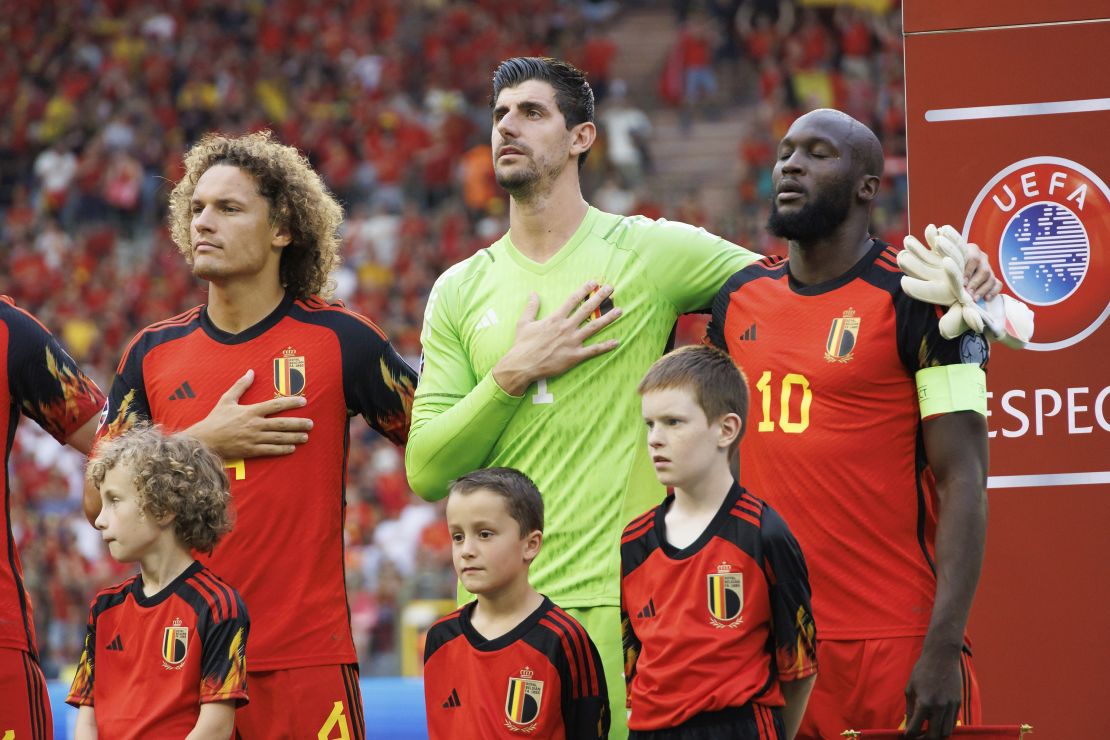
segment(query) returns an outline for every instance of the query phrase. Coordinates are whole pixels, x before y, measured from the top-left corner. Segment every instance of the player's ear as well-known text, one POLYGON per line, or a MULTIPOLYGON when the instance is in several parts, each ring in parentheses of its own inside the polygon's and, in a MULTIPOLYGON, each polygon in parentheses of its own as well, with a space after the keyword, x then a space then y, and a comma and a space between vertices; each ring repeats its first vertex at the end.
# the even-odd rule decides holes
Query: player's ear
POLYGON ((743 427, 743 421, 740 416, 734 413, 727 413, 720 418, 719 422, 720 432, 718 440, 718 447, 724 449, 728 449, 732 447, 741 434, 743 427))
POLYGON ((176 519, 176 514, 172 512, 168 512, 161 517, 154 520, 159 527, 167 528, 173 524, 176 519))
POLYGON ((292 237, 291 230, 287 223, 279 222, 272 227, 272 239, 271 243, 273 247, 282 248, 286 247, 291 243, 292 237))
POLYGON ((857 191, 857 195, 861 201, 869 203, 876 197, 880 183, 880 178, 875 175, 868 175, 866 174, 861 177, 857 191))
POLYGON ((523 557, 526 562, 531 563, 538 555, 542 545, 543 533, 539 530, 534 530, 523 536, 523 557))
POLYGON ((590 150, 596 139, 597 135, 596 125, 592 122, 587 121, 579 124, 571 129, 572 138, 571 143, 570 154, 576 159, 584 152, 590 150))

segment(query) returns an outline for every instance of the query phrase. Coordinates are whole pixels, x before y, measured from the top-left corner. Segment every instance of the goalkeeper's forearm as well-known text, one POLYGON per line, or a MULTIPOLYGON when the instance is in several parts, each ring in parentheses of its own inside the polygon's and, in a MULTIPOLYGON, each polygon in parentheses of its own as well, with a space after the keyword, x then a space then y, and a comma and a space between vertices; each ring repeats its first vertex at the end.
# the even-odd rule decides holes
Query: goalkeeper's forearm
POLYGON ((448 482, 481 467, 487 462, 494 447, 522 399, 505 393, 488 374, 464 397, 453 404, 433 395, 420 396, 419 392, 413 408, 412 421, 406 452, 406 471, 410 487, 425 500, 434 501, 446 495, 448 482))

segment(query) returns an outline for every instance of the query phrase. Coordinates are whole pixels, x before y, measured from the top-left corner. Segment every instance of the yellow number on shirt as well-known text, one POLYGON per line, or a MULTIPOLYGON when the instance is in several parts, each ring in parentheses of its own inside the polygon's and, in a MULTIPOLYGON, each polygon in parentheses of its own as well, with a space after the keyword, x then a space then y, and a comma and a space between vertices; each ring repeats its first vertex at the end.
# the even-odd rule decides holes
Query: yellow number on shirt
POLYGON ((234 472, 233 479, 236 480, 243 480, 246 476, 244 459, 240 458, 240 459, 225 461, 224 467, 229 469, 234 472))
MULTIPOLYGON (((781 385, 778 426, 783 432, 794 434, 802 433, 809 426, 812 395, 808 379, 803 375, 796 373, 789 373, 784 376, 781 385), (791 411, 790 400, 796 386, 801 388, 800 419, 795 421, 790 418, 791 411)), ((756 385, 761 394, 762 419, 758 422, 757 429, 760 432, 774 431, 775 423, 771 415, 772 375, 771 371, 764 371, 756 385)))
POLYGON ((343 712, 343 705, 341 701, 336 701, 330 714, 319 731, 317 736, 318 740, 350 740, 350 732, 347 720, 343 712), (338 736, 333 738, 331 732, 338 728, 338 736))

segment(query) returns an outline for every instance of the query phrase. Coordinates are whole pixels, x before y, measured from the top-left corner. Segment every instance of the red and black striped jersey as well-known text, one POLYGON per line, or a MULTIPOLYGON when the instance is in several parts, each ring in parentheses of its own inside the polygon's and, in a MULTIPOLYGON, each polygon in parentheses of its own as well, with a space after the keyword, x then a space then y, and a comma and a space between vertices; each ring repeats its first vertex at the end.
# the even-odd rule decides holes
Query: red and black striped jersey
POLYGON ((0 563, 0 648, 14 648, 36 655, 34 624, 31 601, 24 585, 21 566, 12 529, 10 491, 7 468, 21 414, 29 417, 62 444, 102 409, 105 397, 95 383, 87 377, 48 330, 31 315, 15 306, 11 298, 0 295, 0 404, 4 409, 0 422, 0 434, 4 447, 3 465, 0 469, 3 495, 4 528, 3 557, 0 563))
POLYGON ((307 441, 291 455, 227 461, 236 520, 233 530, 217 545, 211 557, 197 557, 239 591, 252 610, 256 626, 252 641, 252 671, 356 662, 347 609, 343 557, 343 526, 350 417, 358 415, 396 444, 405 443, 416 376, 373 323, 347 309, 315 298, 304 302, 288 296, 269 316, 251 328, 233 336, 212 325, 203 306, 145 329, 127 347, 110 392, 107 418, 99 433, 115 437, 139 420, 150 419, 172 431, 185 429, 206 417, 223 393, 251 368, 256 380, 239 401, 248 405, 281 396, 302 395, 309 403, 284 415, 311 418, 314 424, 307 441))
POLYGON ((805 559, 787 524, 773 509, 735 483, 717 514, 699 537, 687 547, 677 549, 666 540, 665 516, 674 500, 673 492, 659 505, 637 518, 624 531, 621 546, 622 577, 621 585, 626 681, 628 685, 630 730, 654 730, 675 727, 700 714, 753 704, 784 706, 780 682, 802 679, 817 672, 815 630, 810 608, 810 591, 805 559))
POLYGON ((934 480, 925 455, 915 376, 921 368, 962 363, 986 364, 989 350, 981 335, 970 333, 951 341, 939 336, 939 308, 913 300, 902 291, 895 249, 876 240, 865 256, 847 273, 827 283, 805 286, 791 278, 788 259, 767 258, 735 274, 722 289, 714 303, 707 339, 727 352, 745 372, 752 394, 745 436, 741 446, 741 481, 757 490, 784 516, 806 554, 812 579, 814 615, 825 639, 858 639, 922 635, 926 633, 935 593, 933 546, 937 507, 934 480))
POLYGON ((429 735, 433 740, 488 740, 501 737, 526 737, 553 740, 609 737, 610 716, 605 681, 598 651, 583 627, 571 616, 545 597, 543 603, 517 627, 500 637, 488 641, 474 629, 471 619, 476 602, 472 601, 434 624, 427 634, 424 663, 424 683, 429 735))
POLYGON ((91 604, 84 649, 66 702, 75 706, 94 706, 99 736, 113 739, 165 737, 184 737, 195 726, 203 702, 234 701, 237 706, 247 703, 246 650, 250 622, 244 603, 237 592, 196 561, 164 589, 149 597, 144 595, 141 575, 99 592, 91 604))

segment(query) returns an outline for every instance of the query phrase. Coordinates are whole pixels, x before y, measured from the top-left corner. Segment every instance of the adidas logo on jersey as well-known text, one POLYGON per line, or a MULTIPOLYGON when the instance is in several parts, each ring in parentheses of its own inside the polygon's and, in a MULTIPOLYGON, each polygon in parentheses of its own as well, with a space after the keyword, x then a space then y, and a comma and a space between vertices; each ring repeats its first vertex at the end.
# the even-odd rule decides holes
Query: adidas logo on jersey
POLYGON ((178 387, 174 393, 169 396, 169 400, 173 400, 192 399, 196 397, 196 395, 190 386, 189 382, 185 381, 178 387))
POLYGON ((749 328, 738 337, 739 341, 755 341, 757 337, 756 334, 757 330, 756 328, 756 324, 753 323, 749 328))
POLYGON ((654 604, 653 599, 649 598, 649 602, 635 615, 639 618, 650 618, 656 616, 656 610, 654 604))
POLYGON ((106 650, 123 652, 123 647, 121 637, 118 633, 111 642, 107 645, 106 650))
POLYGON ((461 701, 457 693, 457 690, 453 688, 451 693, 445 702, 443 702, 442 707, 446 709, 455 708, 461 706, 461 701))
POLYGON ((499 320, 496 314, 492 308, 489 308, 475 326, 475 332, 498 324, 499 320))

